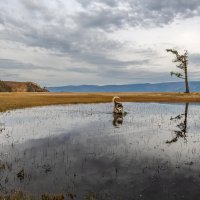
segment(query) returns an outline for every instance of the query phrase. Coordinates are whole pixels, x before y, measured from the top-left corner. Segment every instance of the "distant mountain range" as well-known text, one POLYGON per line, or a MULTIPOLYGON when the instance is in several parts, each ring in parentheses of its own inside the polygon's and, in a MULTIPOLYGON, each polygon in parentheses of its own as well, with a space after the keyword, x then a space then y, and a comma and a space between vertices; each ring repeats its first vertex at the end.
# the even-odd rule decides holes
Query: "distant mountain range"
MULTIPOLYGON (((55 87, 48 87, 47 89, 51 92, 184 92, 185 90, 185 83, 183 82, 167 82, 165 83, 158 83, 152 84, 148 83, 140 84, 136 84, 116 85, 105 85, 101 86, 97 85, 86 85, 72 86, 74 85, 55 87)), ((190 90, 191 92, 195 92, 200 91, 200 81, 191 81, 189 85, 190 85, 190 90)))

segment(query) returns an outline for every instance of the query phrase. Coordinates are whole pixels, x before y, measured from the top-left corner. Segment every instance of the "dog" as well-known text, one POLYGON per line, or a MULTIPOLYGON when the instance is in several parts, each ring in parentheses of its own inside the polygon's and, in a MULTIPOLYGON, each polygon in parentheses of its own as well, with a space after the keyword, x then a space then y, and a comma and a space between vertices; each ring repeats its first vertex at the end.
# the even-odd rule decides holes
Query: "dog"
POLYGON ((113 97, 112 101, 114 104, 113 113, 116 114, 123 114, 124 113, 123 109, 123 105, 121 103, 117 102, 116 98, 117 99, 121 98, 117 96, 116 96, 114 97, 113 97))

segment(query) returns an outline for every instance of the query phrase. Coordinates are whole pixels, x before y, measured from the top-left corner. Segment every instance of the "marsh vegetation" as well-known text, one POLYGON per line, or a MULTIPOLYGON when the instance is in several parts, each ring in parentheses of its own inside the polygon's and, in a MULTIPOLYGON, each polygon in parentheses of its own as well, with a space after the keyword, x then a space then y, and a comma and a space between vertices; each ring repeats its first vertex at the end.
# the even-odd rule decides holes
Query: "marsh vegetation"
POLYGON ((122 92, 114 93, 109 92, 85 93, 72 93, 68 92, 60 93, 24 93, 22 92, 18 93, 12 92, 14 93, 6 93, 2 92, 0 95, 0 112, 16 109, 30 107, 50 105, 74 104, 81 103, 100 103, 111 102, 113 96, 119 96, 121 101, 126 102, 200 102, 200 92, 195 92, 188 94, 183 93, 167 92, 143 92, 145 93, 139 92, 122 92))

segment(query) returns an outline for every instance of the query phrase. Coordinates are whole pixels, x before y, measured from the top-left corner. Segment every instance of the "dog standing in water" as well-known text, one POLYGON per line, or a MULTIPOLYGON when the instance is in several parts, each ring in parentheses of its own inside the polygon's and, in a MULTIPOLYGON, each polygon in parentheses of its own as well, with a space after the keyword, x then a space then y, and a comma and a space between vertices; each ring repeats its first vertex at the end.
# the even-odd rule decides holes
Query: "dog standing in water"
POLYGON ((113 126, 117 128, 119 128, 119 126, 121 126, 123 122, 123 117, 126 116, 127 113, 125 112, 124 111, 122 103, 120 103, 115 99, 119 99, 120 97, 115 96, 114 98, 113 96, 112 102, 114 103, 113 114, 113 126))
POLYGON ((121 116, 124 112, 123 109, 123 105, 121 103, 117 102, 116 98, 117 99, 121 98, 116 96, 114 97, 113 97, 112 101, 114 104, 113 113, 116 114, 121 114, 121 116))

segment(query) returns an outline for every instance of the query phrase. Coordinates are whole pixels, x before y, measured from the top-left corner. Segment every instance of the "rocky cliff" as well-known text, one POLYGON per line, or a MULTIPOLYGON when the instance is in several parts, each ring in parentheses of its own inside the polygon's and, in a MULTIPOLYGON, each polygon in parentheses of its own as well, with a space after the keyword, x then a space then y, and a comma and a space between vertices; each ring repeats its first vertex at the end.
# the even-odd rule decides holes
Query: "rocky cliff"
POLYGON ((49 91, 45 88, 43 88, 37 84, 32 82, 21 82, 5 81, 0 81, 0 92, 47 92, 49 91))

